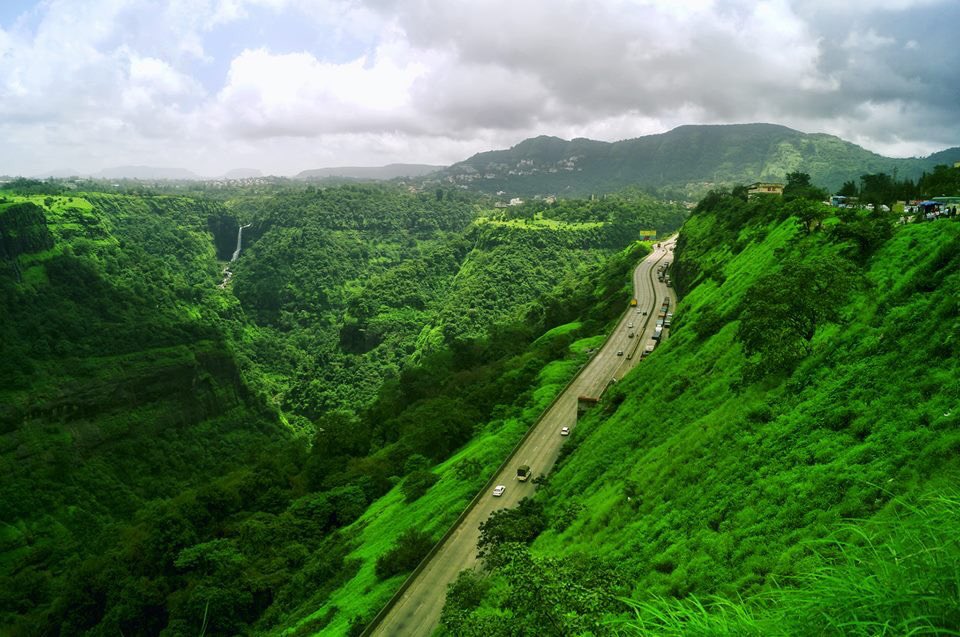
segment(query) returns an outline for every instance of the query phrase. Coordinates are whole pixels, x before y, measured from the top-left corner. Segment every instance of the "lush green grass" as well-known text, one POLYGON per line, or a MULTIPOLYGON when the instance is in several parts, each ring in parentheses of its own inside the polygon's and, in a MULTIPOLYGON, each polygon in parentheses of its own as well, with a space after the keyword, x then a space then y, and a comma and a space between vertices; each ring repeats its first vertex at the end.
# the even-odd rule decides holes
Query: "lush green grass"
MULTIPOLYGON (((773 581, 803 573, 817 561, 807 541, 824 536, 846 518, 881 515, 891 496, 911 494, 941 472, 956 468, 955 437, 948 424, 956 419, 957 374, 951 326, 956 326, 958 279, 945 265, 960 235, 958 224, 903 228, 871 262, 863 289, 834 314, 836 325, 824 325, 813 340, 813 354, 793 375, 741 385, 745 361, 736 339, 737 321, 730 322, 704 340, 698 333, 698 317, 708 310, 733 319, 738 308, 748 303, 751 283, 776 267, 778 249, 788 249, 794 232, 788 221, 769 227, 763 244, 750 244, 733 258, 705 251, 704 259, 725 261, 722 285, 710 280, 696 287, 676 309, 682 326, 659 352, 616 387, 624 399, 615 412, 588 418, 576 432, 585 439, 553 477, 556 505, 569 498, 584 503, 584 515, 562 534, 545 534, 536 549, 553 552, 598 550, 630 565, 636 574, 636 595, 750 594, 773 581)), ((827 253, 841 260, 836 246, 820 243, 795 245, 807 255, 827 253)))
POLYGON ((960 635, 960 524, 960 499, 948 489, 947 494, 924 498, 916 503, 896 502, 896 514, 881 521, 850 521, 821 543, 836 557, 763 593, 745 600, 731 600, 720 597, 683 600, 664 598, 629 603, 635 610, 635 619, 613 622, 610 627, 620 634, 695 635, 718 637, 726 635, 786 636, 804 634, 837 634, 870 637, 878 635, 960 635))
MULTIPOLYGON (((587 359, 582 344, 604 338, 600 335, 576 341, 568 347, 567 358, 549 363, 539 372, 537 384, 530 393, 531 398, 514 415, 493 420, 483 425, 467 445, 431 470, 441 478, 425 495, 412 503, 405 502, 399 485, 372 504, 361 518, 344 532, 356 546, 347 559, 360 561, 359 571, 351 580, 317 605, 306 605, 312 612, 284 630, 283 634, 311 634, 319 631, 318 623, 323 623, 323 634, 345 634, 354 618, 372 618, 404 580, 405 574, 381 582, 374 572, 376 559, 384 554, 407 529, 419 529, 439 539, 540 414, 587 359)), ((541 346, 553 339, 569 335, 579 329, 580 324, 564 324, 546 333, 536 341, 541 346)))
MULTIPOLYGON (((687 293, 677 307, 672 337, 606 395, 603 403, 579 422, 564 456, 539 495, 554 523, 529 548, 533 557, 571 559, 587 554, 617 565, 632 587, 630 596, 643 611, 639 629, 670 634, 762 634, 779 621, 740 603, 782 588, 807 592, 777 598, 802 615, 783 634, 792 634, 819 611, 814 603, 801 614, 802 596, 815 600, 828 578, 821 569, 844 559, 845 544, 823 541, 851 528, 898 527, 896 498, 909 501, 950 484, 960 470, 960 437, 956 432, 960 392, 960 302, 960 223, 945 221, 899 227, 862 262, 863 251, 837 231, 863 223, 863 218, 838 219, 808 237, 776 204, 767 211, 754 204, 752 215, 737 219, 737 210, 700 211, 685 224, 676 260, 687 293), (756 357, 746 357, 741 339, 744 317, 760 303, 760 281, 790 279, 778 276, 786 263, 819 264, 814 276, 830 282, 842 271, 854 272, 840 301, 827 306, 800 362, 756 375, 756 357)), ((903 605, 903 614, 886 628, 864 621, 862 634, 896 634, 924 625, 922 599, 908 595, 914 602, 894 597, 890 605, 903 605)), ((852 590, 824 612, 822 632, 845 632, 856 593, 852 590)), ((528 629, 502 619, 501 629, 523 632, 528 629)), ((937 609, 956 601, 934 593, 937 609)), ((956 630, 956 618, 935 625, 956 630)), ((882 623, 884 610, 879 605, 872 616, 882 623)), ((478 619, 493 602, 490 597, 477 612, 478 619)), ((955 573, 939 573, 947 582, 955 573)))
POLYGON ((602 222, 571 223, 549 218, 538 215, 538 216, 528 219, 505 219, 482 217, 478 218, 477 223, 496 225, 523 230, 541 230, 543 229, 554 230, 566 229, 571 230, 583 230, 594 229, 602 227, 602 222))

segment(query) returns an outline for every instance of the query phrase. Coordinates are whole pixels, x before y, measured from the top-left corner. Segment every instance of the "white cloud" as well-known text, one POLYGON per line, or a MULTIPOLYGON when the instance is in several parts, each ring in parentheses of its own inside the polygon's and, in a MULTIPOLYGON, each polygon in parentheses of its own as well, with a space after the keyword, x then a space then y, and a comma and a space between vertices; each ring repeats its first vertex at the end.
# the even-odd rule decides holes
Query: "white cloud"
POLYGON ((892 37, 879 35, 872 28, 864 32, 854 31, 850 32, 841 46, 847 49, 854 49, 866 52, 871 52, 884 47, 890 46, 896 43, 896 39, 892 37))
POLYGON ((960 53, 940 44, 960 17, 960 6, 947 0, 885 0, 845 4, 818 0, 605 0, 485 0, 169 0, 46 0, 24 19, 0 32, 0 172, 28 172, 72 163, 94 169, 118 163, 171 163, 213 174, 239 163, 287 173, 324 164, 451 161, 534 134, 579 135, 611 140, 661 132, 679 124, 767 121, 836 134, 876 150, 926 152, 960 142, 960 116, 955 87, 960 83, 960 53), (297 23, 299 39, 289 47, 263 41, 258 18, 297 23))
POLYGON ((314 136, 325 133, 360 132, 364 129, 409 127, 416 118, 410 110, 410 91, 414 81, 425 72, 423 65, 415 61, 399 62, 382 53, 341 64, 322 62, 309 53, 277 54, 259 49, 245 51, 232 61, 225 88, 217 96, 216 110, 229 131, 257 136, 314 136))

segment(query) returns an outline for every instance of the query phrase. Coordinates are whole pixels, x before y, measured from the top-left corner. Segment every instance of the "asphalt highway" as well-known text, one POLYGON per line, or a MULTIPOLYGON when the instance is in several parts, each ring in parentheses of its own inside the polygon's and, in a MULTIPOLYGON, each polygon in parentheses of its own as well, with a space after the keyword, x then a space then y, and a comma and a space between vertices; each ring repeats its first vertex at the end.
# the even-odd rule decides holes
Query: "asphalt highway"
POLYGON ((656 280, 655 269, 660 262, 672 262, 674 239, 662 243, 638 265, 633 274, 637 308, 629 308, 601 349, 592 357, 567 389, 534 426, 532 431, 514 457, 514 461, 498 476, 496 484, 507 486, 505 493, 499 497, 490 496, 482 498, 419 574, 402 596, 371 634, 392 637, 428 637, 438 624, 448 584, 454 581, 460 572, 476 564, 476 545, 479 538, 479 525, 495 510, 516 506, 521 499, 533 494, 535 486, 531 481, 521 482, 516 480, 516 467, 523 464, 531 465, 533 476, 549 473, 566 438, 559 434, 562 427, 574 428, 576 424, 578 396, 600 398, 605 389, 640 362, 640 354, 653 333, 657 314, 664 297, 671 297, 671 313, 676 300, 672 290, 656 280))

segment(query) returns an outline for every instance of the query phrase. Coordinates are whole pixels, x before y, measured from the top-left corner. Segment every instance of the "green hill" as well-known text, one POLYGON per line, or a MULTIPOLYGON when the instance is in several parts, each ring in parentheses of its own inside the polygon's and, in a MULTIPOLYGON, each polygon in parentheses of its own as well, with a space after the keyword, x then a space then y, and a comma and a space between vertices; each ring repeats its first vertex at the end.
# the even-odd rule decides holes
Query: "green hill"
POLYGON ((448 598, 443 620, 449 634, 545 634, 583 633, 745 635, 950 633, 960 628, 956 603, 960 546, 956 541, 960 436, 957 432, 960 346, 960 223, 954 220, 896 226, 886 216, 846 210, 809 234, 793 215, 791 204, 716 194, 702 201, 681 230, 674 270, 683 294, 668 341, 610 391, 600 406, 580 421, 560 462, 517 525, 540 534, 530 545, 504 543, 495 550, 485 574, 462 576, 448 598))
POLYGON ((483 152, 454 165, 441 174, 451 181, 479 191, 491 193, 504 191, 511 196, 555 195, 580 196, 617 190, 630 186, 657 189, 678 198, 697 198, 715 185, 745 183, 768 180, 782 182, 788 173, 798 171, 809 173, 815 183, 836 191, 845 181, 857 181, 862 174, 883 172, 913 179, 937 165, 960 160, 960 148, 952 148, 923 159, 896 159, 883 157, 831 135, 807 134, 774 124, 745 124, 741 125, 684 125, 665 133, 611 143, 580 139, 570 141, 544 136, 526 140, 507 150, 483 152))

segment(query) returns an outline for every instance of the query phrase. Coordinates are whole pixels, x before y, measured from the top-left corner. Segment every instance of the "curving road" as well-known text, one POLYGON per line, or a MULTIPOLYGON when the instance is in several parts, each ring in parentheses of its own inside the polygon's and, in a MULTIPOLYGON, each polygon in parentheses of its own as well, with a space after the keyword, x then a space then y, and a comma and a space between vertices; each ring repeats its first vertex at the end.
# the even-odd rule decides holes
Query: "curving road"
POLYGON ((671 261, 675 239, 671 238, 653 251, 634 271, 633 279, 638 306, 627 311, 603 346, 580 372, 577 377, 534 426, 532 431, 514 455, 514 460, 497 477, 496 483, 507 486, 503 496, 482 498, 426 565, 384 618, 369 634, 393 637, 428 637, 438 624, 448 584, 454 581, 460 572, 476 564, 476 547, 479 536, 478 526, 495 510, 516 506, 522 498, 533 495, 536 486, 531 481, 520 482, 515 479, 516 467, 522 464, 530 464, 534 476, 548 473, 557 459, 564 438, 558 434, 562 426, 573 428, 576 424, 578 396, 600 397, 612 379, 619 379, 640 362, 639 354, 654 331, 655 317, 664 297, 671 297, 671 312, 675 301, 674 291, 656 280, 654 270, 661 261, 671 261), (634 339, 627 336, 630 332, 636 332, 634 339))

